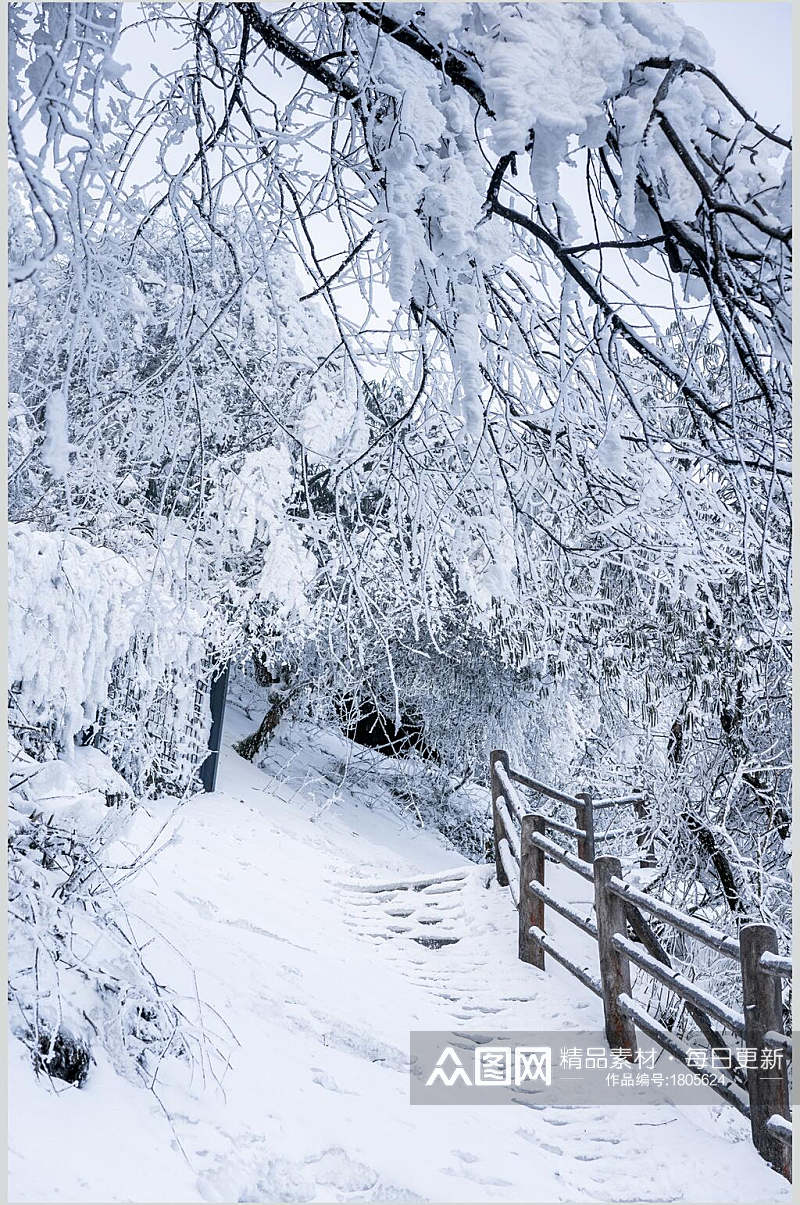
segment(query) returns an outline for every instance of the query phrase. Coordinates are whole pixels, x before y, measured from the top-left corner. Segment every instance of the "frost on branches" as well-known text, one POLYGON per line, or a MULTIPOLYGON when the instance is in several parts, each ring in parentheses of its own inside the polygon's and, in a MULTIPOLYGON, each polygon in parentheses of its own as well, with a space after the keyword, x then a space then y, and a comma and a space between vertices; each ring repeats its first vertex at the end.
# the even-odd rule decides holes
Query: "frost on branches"
MULTIPOLYGON (((574 787, 648 789, 647 840, 654 847, 653 890, 733 932, 741 919, 762 918, 788 933, 791 178, 789 141, 742 105, 714 70, 712 49, 669 5, 571 4, 14 5, 11 12, 10 491, 13 581, 12 718, 26 755, 72 765, 75 744, 105 751, 132 791, 186 790, 197 764, 159 781, 147 719, 155 705, 183 724, 213 670, 232 661, 260 683, 271 724, 291 709, 340 726, 367 714, 422 733, 427 766, 408 772, 409 805, 457 830, 454 791, 483 781, 486 751, 501 745, 540 777, 574 787)), ((482 817, 463 821, 475 857, 482 817)))
MULTIPOLYGON (((24 743, 27 734, 43 737, 69 759, 76 741, 98 722, 106 742, 116 741, 116 761, 127 762, 128 778, 139 786, 154 774, 142 763, 155 735, 147 730, 148 715, 154 710, 158 690, 166 690, 168 678, 186 683, 202 674, 201 619, 178 598, 170 597, 149 567, 65 533, 37 531, 24 523, 11 526, 9 553, 10 606, 9 671, 13 727, 17 727, 24 743)), ((172 722, 179 731, 191 731, 190 717, 180 712, 186 691, 176 691, 172 722)), ((195 766, 174 766, 173 774, 181 786, 192 779, 195 766)))

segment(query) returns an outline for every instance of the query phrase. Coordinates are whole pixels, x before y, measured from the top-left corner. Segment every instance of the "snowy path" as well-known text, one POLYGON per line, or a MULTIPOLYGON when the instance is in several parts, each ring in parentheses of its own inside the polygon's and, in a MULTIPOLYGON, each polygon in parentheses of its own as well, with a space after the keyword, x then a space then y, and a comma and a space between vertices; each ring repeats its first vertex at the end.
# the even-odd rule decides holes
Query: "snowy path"
MULTIPOLYGON (((557 968, 542 973, 516 960, 516 914, 486 869, 466 862, 391 806, 377 776, 357 773, 331 804, 344 747, 327 737, 305 746, 294 733, 291 744, 276 744, 263 772, 225 751, 219 793, 191 800, 180 812, 174 840, 126 891, 129 911, 157 977, 183 991, 187 1012, 199 993, 208 1030, 237 1037, 222 1089, 214 1085, 214 1059, 195 1067, 192 1083, 177 1063, 153 1095, 122 1081, 100 1062, 85 1089, 57 1094, 35 1081, 18 1046, 12 1052, 11 1198, 15 1200, 310 1201, 774 1201, 788 1199, 789 1189, 753 1152, 743 1120, 726 1109, 547 1108, 506 1107, 412 1108, 408 1102, 408 1030, 488 1026, 503 1029, 601 1029, 601 1004, 557 968)), ((585 883, 572 876, 557 881, 558 892, 588 909, 585 883)), ((157 806, 133 836, 144 843, 163 819, 157 806)), ((228 740, 250 727, 234 712, 228 740)))

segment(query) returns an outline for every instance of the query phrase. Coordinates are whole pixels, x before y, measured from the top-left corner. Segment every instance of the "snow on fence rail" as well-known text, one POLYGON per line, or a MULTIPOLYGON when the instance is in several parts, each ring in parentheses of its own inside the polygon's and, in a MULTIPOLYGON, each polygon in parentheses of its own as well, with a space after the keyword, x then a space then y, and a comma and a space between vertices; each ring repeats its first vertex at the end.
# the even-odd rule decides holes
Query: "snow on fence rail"
POLYGON ((615 894, 664 921, 670 923, 681 931, 734 960, 741 960, 741 951, 739 942, 712 926, 651 897, 644 892, 626 883, 619 876, 614 876, 609 883, 609 890, 615 894))
MULTIPOLYGON (((792 1056, 792 1040, 783 1031, 781 980, 791 977, 791 961, 778 953, 777 933, 769 924, 753 923, 741 925, 738 941, 713 926, 655 898, 624 880, 619 859, 611 855, 595 856, 594 810, 618 806, 633 806, 638 817, 645 815, 646 797, 640 792, 593 801, 589 790, 570 795, 511 768, 505 750, 491 752, 490 769, 496 873, 499 885, 508 886, 519 917, 518 958, 543 970, 547 954, 603 1000, 606 1035, 611 1047, 628 1049, 632 1060, 636 1057, 636 1027, 685 1065, 692 1066, 687 1047, 632 997, 630 962, 682 999, 687 1010, 712 1049, 728 1046, 711 1020, 744 1040, 746 1050, 757 1052, 745 1067, 720 1068, 728 1078, 702 1077, 726 1101, 750 1119, 753 1143, 763 1158, 787 1179, 791 1179, 791 1122, 786 1061, 792 1056), (686 978, 673 965, 644 914, 649 914, 740 964, 743 1008, 739 1012, 686 978), (545 886, 545 859, 555 860, 594 885, 595 922, 583 918, 545 886), (569 958, 545 932, 545 907, 549 907, 597 942, 600 975, 569 958), (575 809, 575 826, 525 808, 516 786, 575 809), (571 853, 546 834, 548 829, 576 839, 577 855, 571 853), (784 1052, 776 1067, 764 1052, 778 1049, 784 1052), (628 938, 629 926, 637 940, 628 938)), ((643 865, 652 865, 652 846, 644 852, 643 865)))

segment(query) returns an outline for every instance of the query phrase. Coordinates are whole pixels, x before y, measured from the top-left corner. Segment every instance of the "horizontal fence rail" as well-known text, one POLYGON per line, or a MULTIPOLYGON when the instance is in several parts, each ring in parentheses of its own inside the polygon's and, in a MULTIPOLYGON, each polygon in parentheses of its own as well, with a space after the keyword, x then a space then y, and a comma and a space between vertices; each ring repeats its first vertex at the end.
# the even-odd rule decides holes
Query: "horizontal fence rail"
POLYGON ((526 775, 513 771, 506 771, 512 781, 554 800, 573 806, 577 805, 580 801, 577 797, 569 795, 537 781, 526 775))
MULTIPOLYGON (((685 1065, 690 1066, 688 1049, 668 1030, 654 1018, 628 994, 622 994, 619 999, 620 1007, 629 1019, 666 1050, 685 1065)), ((734 1085, 718 1081, 708 1076, 707 1083, 713 1090, 745 1116, 750 1118, 750 1108, 746 1092, 734 1085)))
POLYGON ((581 968, 576 962, 558 950, 554 943, 547 937, 543 931, 535 927, 530 931, 532 935, 544 951, 549 954, 575 977, 598 996, 602 998, 603 994, 603 989, 600 981, 585 968, 581 968))
POLYGON ((623 899, 629 901, 662 920, 670 923, 683 932, 702 942, 719 953, 724 954, 733 960, 740 960, 741 954, 739 943, 714 927, 687 915, 669 905, 657 900, 615 876, 609 884, 609 889, 623 899))
POLYGON ((792 979, 791 961, 779 953, 776 930, 762 923, 742 924, 738 940, 709 923, 660 900, 623 879, 619 859, 608 854, 595 857, 595 841, 616 839, 619 835, 636 836, 644 866, 656 865, 652 845, 646 847, 647 796, 643 791, 594 799, 590 790, 569 794, 511 768, 506 751, 496 750, 489 756, 496 874, 499 885, 508 886, 519 917, 519 958, 543 970, 547 955, 603 1000, 606 1036, 610 1044, 635 1058, 637 1028, 697 1074, 722 1098, 750 1120, 753 1143, 764 1159, 791 1180, 791 1116, 789 1104, 787 1064, 792 1055, 792 1039, 783 1032, 782 981, 792 979), (679 998, 711 1048, 732 1051, 713 1023, 743 1040, 748 1056, 745 1066, 720 1067, 726 1078, 704 1074, 691 1062, 688 1048, 631 995, 631 964, 679 998), (740 965, 742 1011, 720 1000, 675 968, 646 918, 647 914, 740 965), (545 885, 546 861, 556 862, 594 885, 594 920, 583 917, 545 885), (568 956, 546 932, 545 912, 548 907, 597 943, 599 974, 568 956), (574 810, 575 824, 526 808, 517 787, 574 810), (595 811, 632 806, 637 822, 624 828, 595 833, 595 811), (548 832, 576 841, 575 854, 564 848, 548 832), (763 1052, 782 1052, 778 1065, 763 1052))
POLYGON ((640 945, 617 933, 612 941, 616 949, 676 994, 700 1008, 707 1014, 719 1020, 725 1027, 739 1035, 744 1037, 745 1027, 744 1016, 717 1000, 709 993, 687 979, 676 970, 659 961, 641 949, 640 945))
POLYGON ((550 855, 553 859, 560 862, 588 881, 593 882, 593 873, 591 867, 578 857, 565 850, 556 842, 543 835, 537 835, 534 839, 534 843, 545 853, 550 855))
POLYGON ((596 809, 603 809, 617 806, 632 805, 644 802, 646 797, 643 793, 635 793, 627 796, 602 798, 595 800, 594 805, 596 809))
POLYGON ((779 978, 786 978, 791 979, 792 975, 792 965, 789 959, 770 952, 766 952, 761 956, 760 963, 761 969, 766 973, 779 978))
POLYGON ((784 1117, 776 1114, 769 1118, 765 1124, 768 1131, 772 1136, 786 1145, 791 1149, 792 1137, 792 1125, 784 1117))

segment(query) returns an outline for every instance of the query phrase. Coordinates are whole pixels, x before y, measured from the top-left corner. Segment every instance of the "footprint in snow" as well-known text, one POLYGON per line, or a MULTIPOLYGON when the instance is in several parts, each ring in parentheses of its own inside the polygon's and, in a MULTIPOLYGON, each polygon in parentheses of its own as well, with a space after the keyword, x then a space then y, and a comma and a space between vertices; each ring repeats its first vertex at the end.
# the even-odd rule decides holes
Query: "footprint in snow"
POLYGON ((342 1147, 331 1147, 323 1151, 320 1155, 310 1156, 305 1159, 305 1167, 317 1184, 326 1186, 347 1194, 362 1192, 373 1189, 379 1180, 379 1174, 375 1169, 352 1158, 342 1147))
POLYGON ((359 1095, 355 1092, 348 1089, 341 1088, 333 1077, 329 1073, 322 1069, 316 1068, 311 1068, 312 1076, 312 1082, 325 1089, 339 1094, 352 1095, 359 1095))
POLYGON ((461 1169, 449 1168, 442 1169, 445 1175, 456 1177, 462 1177, 474 1183, 489 1187, 512 1188, 514 1183, 498 1177, 488 1176, 482 1176, 468 1168, 459 1168, 461 1169))
POLYGON ((282 1201, 293 1205, 312 1201, 317 1195, 316 1186, 312 1177, 307 1174, 299 1167, 287 1159, 277 1158, 270 1161, 260 1174, 254 1188, 243 1193, 236 1199, 240 1202, 282 1201))

